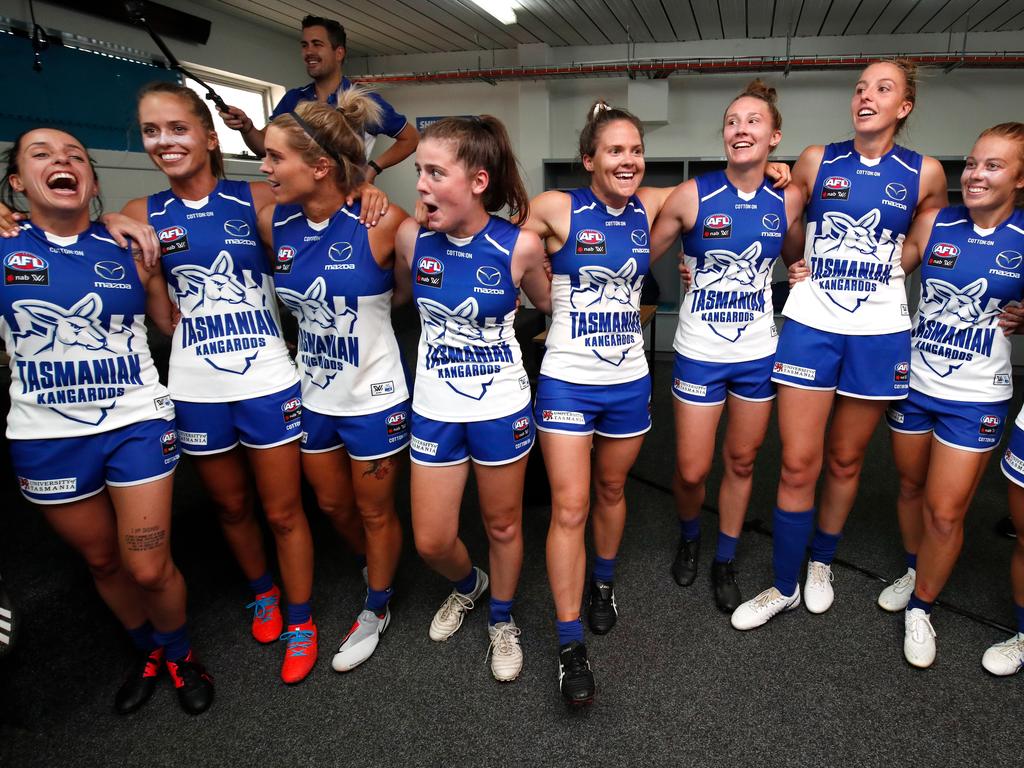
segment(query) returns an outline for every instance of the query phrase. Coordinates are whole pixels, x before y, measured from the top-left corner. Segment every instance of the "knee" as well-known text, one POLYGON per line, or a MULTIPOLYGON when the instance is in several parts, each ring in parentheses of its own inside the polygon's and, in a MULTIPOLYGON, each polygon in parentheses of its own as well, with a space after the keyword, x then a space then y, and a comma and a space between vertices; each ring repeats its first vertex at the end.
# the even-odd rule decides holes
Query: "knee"
POLYGON ((756 451, 727 451, 724 454, 725 471, 729 474, 742 480, 747 480, 752 478, 756 456, 756 451))
POLYGON ((855 480, 860 474, 863 461, 863 456, 858 454, 832 453, 830 452, 828 460, 828 470, 829 474, 839 480, 855 480))
POLYGON ((906 501, 916 501, 920 499, 924 490, 924 483, 914 478, 900 477, 899 494, 900 498, 906 501))
POLYGON ((961 510, 945 506, 936 505, 928 510, 927 518, 934 534, 943 539, 949 539, 962 532, 964 518, 961 510))
POLYGON ((317 502, 319 508, 322 513, 334 523, 345 523, 351 521, 355 513, 355 509, 353 505, 341 499, 318 497, 317 502))
POLYGON ((589 496, 573 494, 556 500, 552 508, 552 525, 561 528, 575 530, 584 528, 588 519, 590 503, 589 496))
POLYGON ((622 501, 624 497, 625 487, 625 478, 617 479, 597 478, 595 484, 595 494, 600 502, 605 505, 611 505, 616 504, 622 501))
POLYGON ((99 553, 94 553, 86 556, 86 563, 94 580, 101 581, 115 576, 121 568, 121 562, 120 557, 116 550, 112 550, 99 553))
POLYGON ((304 522, 304 513, 300 503, 291 504, 271 505, 265 507, 265 513, 268 524, 275 536, 288 535, 304 522))
POLYGON ((689 492, 695 491, 703 488, 710 472, 710 467, 701 465, 697 465, 691 462, 684 465, 681 464, 676 466, 676 479, 682 489, 689 492))
POLYGON ((398 521, 391 504, 366 504, 359 506, 359 513, 364 527, 368 530, 375 531, 383 529, 398 521))
POLYGON ((414 531, 414 539, 417 552, 421 558, 429 563, 443 559, 453 548, 455 541, 455 537, 450 537, 430 532, 414 531))
POLYGON ((788 452, 784 451, 782 456, 781 479, 782 484, 792 487, 805 487, 814 485, 820 470, 820 459, 809 454, 788 452))
POLYGON ((130 561, 127 565, 128 572, 135 583, 144 590, 153 592, 165 589, 176 570, 172 559, 168 554, 130 561))
POLYGON ((225 525, 238 525, 250 519, 253 513, 252 501, 248 492, 240 492, 219 497, 214 500, 221 523, 225 525))
POLYGON ((513 513, 501 516, 487 525, 487 531, 488 537, 493 543, 500 544, 509 544, 521 539, 521 518, 513 513))

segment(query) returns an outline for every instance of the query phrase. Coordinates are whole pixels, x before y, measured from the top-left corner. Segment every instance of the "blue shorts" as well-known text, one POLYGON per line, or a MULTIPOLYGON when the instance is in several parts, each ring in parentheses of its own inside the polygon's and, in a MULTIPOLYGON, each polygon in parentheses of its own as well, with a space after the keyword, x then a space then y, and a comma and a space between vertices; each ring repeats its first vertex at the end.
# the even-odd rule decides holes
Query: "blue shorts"
POLYGON ((300 438, 302 434, 302 405, 300 395, 300 387, 297 383, 286 389, 266 396, 224 403, 175 401, 176 415, 181 449, 184 453, 194 455, 214 454, 228 451, 239 444, 258 449, 275 447, 300 438))
POLYGON ((301 450, 305 453, 319 453, 331 451, 344 447, 352 459, 360 461, 370 461, 383 458, 399 452, 408 446, 410 439, 410 417, 409 400, 376 413, 356 416, 335 416, 322 414, 305 407, 302 418, 303 428, 301 450))
POLYGON ((1004 475, 1011 481, 1020 486, 1024 486, 1024 430, 1015 425, 1012 430, 1008 445, 1001 460, 1001 468, 1004 475))
POLYGON ((632 382, 610 385, 589 385, 572 383, 541 375, 538 381, 534 413, 539 431, 578 435, 597 434, 608 437, 623 438, 642 435, 651 429, 650 403, 651 397, 651 380, 649 374, 632 382))
POLYGON ((994 449, 1001 440, 1010 400, 993 403, 978 403, 934 398, 911 388, 909 397, 889 407, 886 414, 887 423, 892 431, 908 434, 925 434, 932 433, 937 440, 952 447, 968 451, 985 452, 994 449))
POLYGON ((672 393, 681 402, 694 405, 718 405, 724 403, 728 394, 752 402, 770 401, 776 397, 775 386, 771 380, 774 356, 749 361, 724 363, 695 360, 676 353, 674 360, 672 393))
POLYGON ((502 465, 517 461, 530 452, 535 436, 533 422, 530 416, 530 405, 515 413, 507 416, 476 422, 446 422, 430 419, 413 411, 410 456, 412 461, 422 465, 443 466, 459 464, 471 459, 480 465, 502 465))
POLYGON ((36 504, 48 505, 72 502, 95 495, 108 486, 130 486, 154 481, 172 473, 179 459, 178 439, 174 420, 152 419, 90 436, 48 439, 10 440, 10 450, 13 465, 23 496, 36 504))
POLYGON ((907 398, 909 391, 910 330, 887 334, 859 336, 834 333, 815 329, 788 318, 780 334, 772 374, 773 382, 810 390, 836 390, 838 394, 863 399, 890 400, 907 398))

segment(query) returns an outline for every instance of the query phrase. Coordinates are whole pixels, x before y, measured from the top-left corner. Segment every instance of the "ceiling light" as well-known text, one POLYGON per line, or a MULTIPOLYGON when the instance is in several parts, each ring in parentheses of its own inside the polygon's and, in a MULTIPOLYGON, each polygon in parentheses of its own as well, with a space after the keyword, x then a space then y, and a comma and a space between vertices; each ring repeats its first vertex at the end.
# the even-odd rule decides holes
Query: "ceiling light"
POLYGON ((472 0, 472 2, 488 13, 496 18, 504 24, 508 25, 517 23, 517 20, 514 9, 517 3, 513 0, 472 0))

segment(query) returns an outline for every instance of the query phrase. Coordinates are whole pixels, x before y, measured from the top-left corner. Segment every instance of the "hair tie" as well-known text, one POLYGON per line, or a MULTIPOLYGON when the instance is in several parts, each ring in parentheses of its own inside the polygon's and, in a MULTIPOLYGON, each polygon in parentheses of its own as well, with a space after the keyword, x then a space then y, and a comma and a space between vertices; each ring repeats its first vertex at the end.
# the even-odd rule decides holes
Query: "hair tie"
POLYGON ((612 107, 602 100, 597 102, 594 106, 592 114, 592 119, 596 119, 601 112, 606 111, 611 111, 612 107))
POLYGON ((318 132, 294 111, 288 112, 299 126, 317 145, 337 163, 340 169, 344 169, 346 163, 335 150, 327 145, 318 132))

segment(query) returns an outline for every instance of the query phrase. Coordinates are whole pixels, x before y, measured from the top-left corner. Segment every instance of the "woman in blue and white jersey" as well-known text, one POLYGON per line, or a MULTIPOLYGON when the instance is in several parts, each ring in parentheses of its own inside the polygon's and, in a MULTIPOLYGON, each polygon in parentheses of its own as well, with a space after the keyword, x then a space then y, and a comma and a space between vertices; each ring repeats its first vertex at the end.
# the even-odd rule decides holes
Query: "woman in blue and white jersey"
POLYGON ((855 500, 866 446, 889 401, 907 397, 909 384, 910 324, 900 254, 914 215, 946 204, 945 174, 938 162, 895 144, 895 137, 913 109, 917 94, 913 64, 898 61, 873 63, 860 74, 851 103, 854 138, 846 142, 806 148, 794 168, 794 181, 807 199, 805 259, 811 277, 795 286, 782 313, 787 317, 779 338, 772 376, 777 385, 783 465, 773 517, 774 585, 739 607, 731 619, 735 629, 751 629, 800 604, 799 573, 815 517, 815 486, 824 460, 827 467, 818 526, 813 538, 804 596, 809 611, 824 613, 834 601, 831 565, 845 522, 855 500))
POLYGON ((181 318, 174 330, 169 368, 169 389, 177 408, 181 450, 193 456, 198 473, 217 510, 223 532, 253 592, 252 634, 259 642, 272 643, 288 628, 282 678, 291 684, 305 678, 315 658, 315 631, 310 610, 313 567, 312 538, 301 503, 299 443, 303 427, 298 377, 282 336, 269 258, 257 232, 257 212, 273 203, 268 185, 223 179, 223 163, 208 106, 188 88, 171 83, 153 83, 142 90, 138 105, 143 144, 155 166, 169 178, 169 190, 130 201, 122 212, 138 221, 152 224, 161 244, 163 270, 181 318), (285 620, 279 607, 280 591, 270 575, 261 529, 254 516, 251 474, 275 541, 288 606, 285 620))
POLYGON ((769 155, 780 143, 782 118, 776 105, 776 91, 757 79, 729 104, 722 123, 727 168, 689 179, 674 190, 661 209, 651 233, 652 253, 661 256, 682 234, 684 262, 692 282, 681 306, 674 344, 676 352, 673 379, 676 438, 676 466, 673 486, 681 531, 680 541, 672 572, 678 584, 688 587, 696 578, 700 532, 700 512, 705 496, 705 482, 711 469, 719 421, 728 401, 729 416, 723 450, 724 473, 718 497, 719 531, 711 575, 717 608, 729 614, 742 602, 733 563, 751 493, 754 462, 766 433, 776 388, 771 381, 777 332, 773 317, 771 278, 774 265, 785 249, 793 262, 803 249, 803 197, 795 184, 777 192, 766 175, 769 155))
POLYGON ((378 118, 379 105, 361 89, 351 88, 342 95, 337 109, 310 101, 274 119, 266 131, 266 157, 260 170, 267 174, 277 205, 261 211, 259 223, 262 239, 273 243, 276 293, 298 320, 299 342, 296 355, 301 373, 303 409, 302 466, 322 509, 348 539, 365 538, 367 589, 363 607, 332 660, 333 669, 349 671, 371 657, 390 621, 389 603, 402 545, 401 527, 395 509, 395 487, 409 438, 409 396, 403 364, 391 322, 391 303, 409 298, 409 281, 402 270, 394 271, 395 233, 407 214, 393 205, 372 230, 360 223, 360 204, 345 204, 352 191, 362 185, 366 171, 361 126, 378 118))
POLYGON ((7 173, 0 184, 12 209, 15 193, 27 199, 30 213, 13 238, 0 240, 5 276, 0 299, 0 330, 11 359, 11 409, 6 422, 12 462, 24 497, 36 505, 59 535, 86 559, 98 591, 131 638, 139 658, 115 698, 115 709, 124 715, 141 707, 152 694, 162 665, 166 663, 185 711, 197 715, 213 702, 212 680, 194 658, 185 624, 186 587, 169 551, 173 473, 179 457, 173 405, 150 357, 144 320, 147 310, 159 328, 170 331, 171 310, 162 276, 134 261, 130 250, 117 245, 104 226, 90 222, 90 205, 98 196, 98 183, 84 145, 65 131, 43 128, 21 134, 6 155, 7 173))
MULTIPOLYGON (((921 296, 913 327, 909 398, 892 404, 887 415, 896 466, 900 474, 899 521, 908 561, 908 573, 882 592, 878 604, 890 611, 905 610, 904 655, 911 665, 928 668, 936 655, 935 633, 930 620, 932 606, 950 576, 962 546, 964 518, 990 456, 1001 440, 1012 390, 1011 346, 1000 325, 1000 315, 1008 305, 1018 306, 1024 297, 1024 211, 1014 205, 1024 186, 1024 125, 1003 123, 982 133, 968 156, 960 183, 965 204, 923 214, 916 220, 904 246, 903 267, 908 271, 921 265, 921 296)), ((1004 472, 1016 483, 1012 462, 1004 461, 1004 472)))
POLYGON ((517 226, 528 213, 528 199, 506 129, 496 118, 485 115, 475 118, 446 118, 426 128, 416 151, 418 205, 425 227, 411 219, 400 226, 396 245, 401 264, 412 279, 413 299, 422 323, 412 407, 412 519, 417 550, 427 563, 452 583, 452 590, 433 618, 428 635, 435 641, 448 641, 489 586, 491 591, 488 626, 492 675, 499 681, 515 680, 524 660, 512 611, 523 559, 522 500, 527 458, 535 436, 530 410, 530 389, 514 327, 520 287, 540 311, 549 311, 549 287, 540 239, 517 226), (472 461, 481 512, 489 543, 490 575, 475 565, 458 534, 460 507, 472 461), (493 214, 507 207, 512 222, 493 214))

